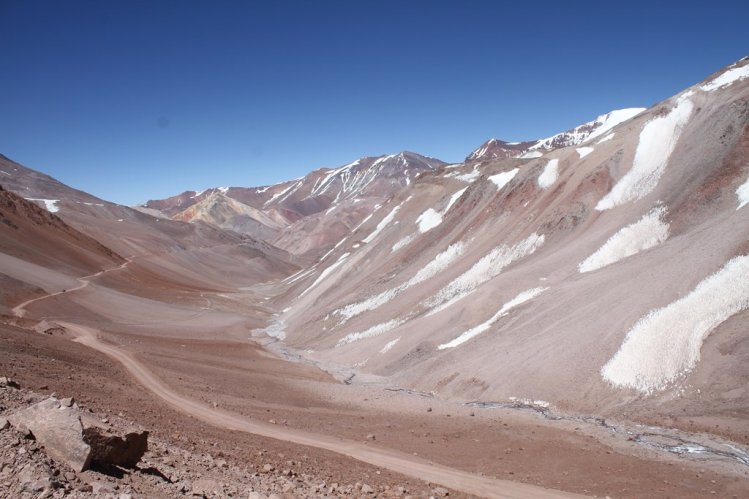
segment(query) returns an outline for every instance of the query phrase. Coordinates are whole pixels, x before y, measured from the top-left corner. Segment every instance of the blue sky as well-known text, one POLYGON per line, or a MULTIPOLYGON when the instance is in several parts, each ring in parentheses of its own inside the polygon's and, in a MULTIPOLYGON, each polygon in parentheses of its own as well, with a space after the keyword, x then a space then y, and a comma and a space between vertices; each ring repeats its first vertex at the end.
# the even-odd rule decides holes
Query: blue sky
POLYGON ((208 186, 269 184, 303 175, 314 168, 339 166, 361 156, 410 150, 449 161, 459 161, 487 138, 496 137, 510 141, 544 137, 589 120, 614 108, 652 105, 749 53, 749 2, 633 1, 629 2, 373 1, 132 1, 48 1, 0 0, 0 153, 105 199, 128 205, 208 186))

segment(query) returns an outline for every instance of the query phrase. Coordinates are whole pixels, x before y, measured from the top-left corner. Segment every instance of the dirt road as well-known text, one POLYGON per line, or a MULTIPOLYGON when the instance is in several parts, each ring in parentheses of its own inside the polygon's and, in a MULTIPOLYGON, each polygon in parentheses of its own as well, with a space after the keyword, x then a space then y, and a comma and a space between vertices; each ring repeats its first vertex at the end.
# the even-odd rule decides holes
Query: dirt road
POLYGON ((131 354, 99 340, 98 330, 71 323, 59 323, 76 336, 75 341, 104 353, 123 365, 139 383, 172 407, 207 423, 230 430, 247 432, 262 436, 332 451, 376 466, 467 493, 485 497, 502 498, 558 498, 583 497, 574 494, 552 490, 525 484, 479 476, 463 471, 431 463, 418 457, 397 451, 331 436, 310 433, 255 421, 218 409, 207 406, 179 394, 168 387, 131 354))
POLYGON ((121 270, 131 263, 132 263, 133 257, 128 257, 125 262, 118 266, 108 269, 102 270, 94 274, 77 278, 80 283, 78 286, 31 299, 24 302, 12 308, 12 314, 17 317, 24 317, 26 312, 26 308, 33 303, 66 293, 67 292, 73 292, 87 287, 90 283, 90 279, 92 279, 113 271, 121 270))

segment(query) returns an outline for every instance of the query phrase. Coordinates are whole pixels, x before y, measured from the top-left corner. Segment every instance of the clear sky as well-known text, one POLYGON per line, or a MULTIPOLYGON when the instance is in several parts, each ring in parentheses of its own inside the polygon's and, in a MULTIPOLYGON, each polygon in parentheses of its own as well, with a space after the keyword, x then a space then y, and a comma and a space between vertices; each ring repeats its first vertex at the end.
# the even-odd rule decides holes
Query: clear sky
POLYGON ((615 108, 653 105, 749 53, 749 1, 736 1, 454 1, 229 1, 115 0, 67 1, 0 0, 0 153, 73 186, 115 202, 133 204, 191 189, 228 185, 259 186, 299 176, 319 167, 341 165, 359 157, 410 150, 449 161, 458 161, 491 136, 511 141, 544 137, 589 120, 615 108))

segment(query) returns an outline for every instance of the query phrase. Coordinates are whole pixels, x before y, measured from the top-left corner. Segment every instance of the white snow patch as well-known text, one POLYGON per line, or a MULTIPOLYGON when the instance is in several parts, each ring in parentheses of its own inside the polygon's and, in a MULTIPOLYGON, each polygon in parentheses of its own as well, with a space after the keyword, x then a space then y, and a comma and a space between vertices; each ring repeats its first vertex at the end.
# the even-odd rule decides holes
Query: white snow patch
POLYGON ((222 194, 226 194, 228 192, 229 188, 230 187, 218 187, 218 189, 222 194))
POLYGON ((657 207, 646 214, 638 221, 624 227, 612 236, 594 253, 578 265, 579 272, 583 273, 599 269, 662 243, 668 238, 669 230, 669 224, 662 220, 667 210, 663 207, 657 207))
POLYGON ((543 400, 518 397, 511 396, 509 399, 512 403, 536 407, 544 409, 549 408, 551 404, 548 402, 543 400))
POLYGON ((496 247, 488 254, 483 257, 468 270, 442 289, 435 295, 425 301, 424 305, 430 308, 435 308, 457 298, 457 300, 470 293, 481 285, 499 275, 503 269, 516 260, 535 252, 544 242, 544 236, 533 233, 528 238, 513 246, 501 245, 496 247))
POLYGON ((420 233, 424 233, 441 224, 442 222, 442 215, 431 207, 425 211, 417 218, 416 222, 420 233))
POLYGON ((0 173, 2 173, 6 175, 11 176, 11 174, 7 172, 3 171, 0 171, 0 173))
POLYGON ((521 292, 511 300, 505 303, 498 312, 497 312, 488 320, 466 331, 454 339, 437 347, 440 350, 449 348, 453 348, 477 336, 486 331, 496 322, 502 317, 506 316, 511 309, 537 296, 549 288, 537 287, 521 292))
POLYGON ((298 296, 302 297, 322 281, 335 270, 344 263, 346 259, 349 255, 349 253, 345 253, 334 263, 325 269, 312 284, 303 292, 298 296))
POLYGON ((447 213, 455 202, 460 198, 467 189, 467 187, 461 189, 453 194, 448 202, 448 203, 443 212, 443 213, 447 213))
POLYGON ((59 208, 57 204, 60 200, 52 199, 28 198, 24 198, 30 201, 35 201, 42 202, 45 206, 46 210, 52 213, 58 212, 59 208))
POLYGON ((519 171, 519 167, 514 169, 494 175, 487 177, 497 186, 497 190, 500 190, 516 176, 519 171))
POLYGON ((749 65, 738 68, 730 69, 706 84, 700 87, 701 90, 710 92, 720 88, 728 86, 737 81, 739 81, 749 77, 749 65))
MULTIPOLYGON (((293 183, 289 185, 289 186, 273 195, 273 196, 264 203, 263 207, 266 207, 275 200, 279 198, 291 190, 293 187, 297 186, 297 183, 293 183)), ((221 190, 221 188, 218 189, 221 190)))
POLYGON ((576 149, 576 151, 581 159, 593 152, 594 148, 592 147, 581 147, 576 149))
POLYGON ((413 234, 407 236, 403 238, 397 242, 392 246, 391 252, 395 252, 409 244, 416 238, 413 234))
MULTIPOLYGON (((605 134, 614 127, 638 115, 647 109, 645 108, 628 108, 624 109, 611 111, 611 112, 598 118, 597 121, 601 120, 601 124, 591 133, 587 136, 586 141, 588 141, 605 134)), ((610 137, 614 137, 612 133, 610 137)))
POLYGON ((619 205, 642 198, 654 190, 667 165, 670 156, 691 114, 693 106, 686 94, 677 101, 677 105, 665 116, 655 118, 645 124, 641 132, 632 167, 617 183, 608 194, 601 199, 596 206, 596 210, 600 211, 613 208, 619 205))
POLYGON ((608 141, 614 138, 615 134, 616 133, 612 133, 608 135, 607 135, 598 141, 597 140, 596 144, 600 144, 608 141))
POLYGON ((398 205, 387 215, 380 221, 375 229, 368 237, 363 240, 364 243, 369 243, 373 241, 380 233, 393 219, 399 210, 402 205, 398 205))
POLYGON ((730 259, 720 270, 704 279, 686 296, 662 308, 651 311, 637 322, 628 333, 619 350, 601 369, 602 377, 615 386, 632 388, 647 394, 663 389, 693 369, 699 360, 702 343, 713 329, 733 315, 749 307, 749 254, 730 259))
POLYGON ((524 159, 534 159, 543 156, 543 153, 540 151, 529 151, 519 156, 519 158, 524 159))
POLYGON ((738 187, 736 191, 739 203, 737 210, 742 208, 744 206, 749 203, 749 177, 744 184, 738 187))
POLYGON ((557 181, 559 174, 558 167, 559 163, 559 159, 551 159, 546 165, 541 173, 538 178, 538 183, 539 187, 543 189, 547 189, 557 181))
POLYGON ((448 268, 448 266, 463 254, 465 247, 462 242, 458 242, 451 245, 444 251, 435 256, 434 260, 430 262, 409 280, 399 286, 387 290, 371 297, 363 301, 351 304, 335 311, 335 314, 342 316, 344 323, 351 318, 364 312, 376 309, 390 301, 409 288, 427 280, 448 268))
POLYGON ((379 353, 384 354, 388 352, 391 349, 400 341, 401 337, 399 337, 395 339, 390 341, 381 349, 379 353))
POLYGON ((335 346, 338 347, 357 341, 377 336, 385 333, 401 325, 405 322, 405 319, 394 319, 389 321, 375 325, 364 331, 351 333, 342 338, 335 346))
POLYGON ((260 332, 264 333, 269 336, 282 340, 286 338, 286 334, 285 329, 286 326, 284 321, 280 320, 275 320, 265 328, 257 329, 252 332, 260 332))
POLYGON ((475 166, 473 170, 469 173, 459 175, 455 176, 456 179, 462 181, 470 183, 476 180, 480 175, 480 171, 479 171, 477 166, 475 166))

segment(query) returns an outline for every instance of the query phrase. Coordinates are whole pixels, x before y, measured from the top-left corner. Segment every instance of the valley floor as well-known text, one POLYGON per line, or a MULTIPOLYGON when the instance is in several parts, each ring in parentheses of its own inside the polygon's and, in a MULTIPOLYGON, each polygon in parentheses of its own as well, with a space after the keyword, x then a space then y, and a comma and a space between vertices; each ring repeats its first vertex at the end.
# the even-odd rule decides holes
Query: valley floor
POLYGON ((0 328, 0 373, 17 379, 24 386, 75 397, 98 412, 119 414, 146 427, 159 439, 195 452, 223 456, 230 464, 261 468, 269 463, 277 470, 295 467, 329 484, 366 483, 381 495, 403 486, 414 496, 430 496, 437 485, 451 486, 451 496, 478 494, 502 497, 563 497, 578 494, 602 497, 746 497, 749 493, 749 464, 697 455, 683 457, 641 445, 630 435, 598 424, 572 419, 550 420, 533 411, 508 408, 476 408, 405 391, 380 383, 342 384, 312 365, 285 361, 250 340, 250 331, 258 319, 243 317, 237 311, 262 308, 262 301, 241 294, 225 295, 203 293, 182 297, 178 304, 151 300, 140 310, 129 300, 112 295, 92 314, 89 302, 103 299, 96 284, 29 304, 25 320, 6 315, 0 328), (65 330, 51 328, 48 335, 33 331, 36 316, 61 325, 65 330))

